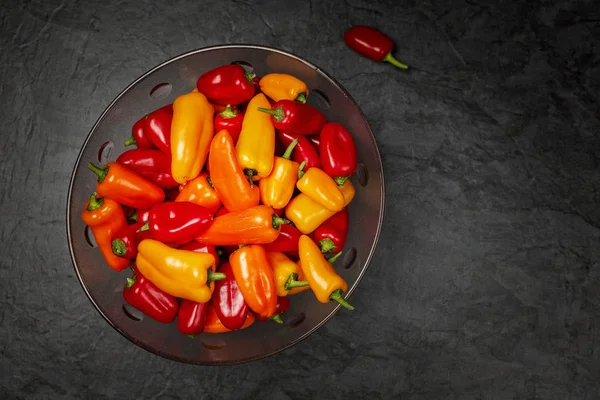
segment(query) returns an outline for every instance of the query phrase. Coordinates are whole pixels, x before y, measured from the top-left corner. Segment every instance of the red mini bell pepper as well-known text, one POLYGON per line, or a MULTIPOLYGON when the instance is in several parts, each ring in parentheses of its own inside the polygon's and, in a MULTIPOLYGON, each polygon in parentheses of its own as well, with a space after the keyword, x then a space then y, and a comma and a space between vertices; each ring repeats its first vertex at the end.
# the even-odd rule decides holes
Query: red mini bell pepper
POLYGON ((153 207, 150 211, 149 219, 148 223, 143 226, 141 230, 150 230, 153 239, 165 243, 170 243, 183 244, 189 242, 208 229, 212 222, 212 212, 206 208, 190 202, 164 202, 153 207))
POLYGON ((135 269, 133 278, 128 278, 123 291, 124 300, 130 305, 156 321, 163 323, 169 323, 173 321, 177 315, 179 304, 175 297, 166 293, 159 289, 135 269))
POLYGON ((197 90, 208 98, 210 102, 222 105, 237 105, 245 102, 254 96, 255 90, 253 82, 254 74, 247 73, 242 66, 235 64, 221 66, 206 72, 199 77, 197 81, 197 90))
POLYGON ((126 166, 151 182, 164 189, 176 188, 179 184, 173 179, 171 172, 171 158, 161 151, 156 149, 135 149, 126 151, 119 156, 116 161, 121 164, 126 166))
POLYGON ((340 123, 328 123, 323 126, 320 136, 320 149, 319 147, 321 165, 321 169, 334 179, 338 185, 342 185, 347 178, 356 172, 358 164, 356 147, 351 135, 340 123))
POLYGON ((292 152, 292 160, 300 164, 306 160, 305 169, 313 167, 318 168, 320 167, 320 158, 317 150, 310 142, 307 135, 306 136, 285 131, 278 131, 277 134, 279 140, 286 148, 297 138, 298 142, 292 152))
POLYGON ((272 252, 297 253, 298 249, 298 240, 302 234, 296 227, 286 224, 281 225, 280 232, 276 240, 263 246, 267 252, 272 252))
POLYGON ((141 222, 145 223, 149 221, 150 209, 136 209, 135 213, 134 214, 130 219, 134 222, 141 222))
POLYGON ((226 108, 215 116, 214 127, 215 135, 219 132, 224 129, 228 131, 232 139, 234 144, 236 144, 241 130, 244 116, 243 112, 240 111, 233 108, 228 104, 226 108))
POLYGON ((283 321, 280 315, 285 312, 289 309, 290 305, 290 301, 288 296, 278 296, 277 301, 275 312, 271 317, 267 318, 264 317, 259 314, 256 314, 257 319, 261 321, 273 320, 275 323, 283 324, 283 321))
POLYGON ((171 155, 171 125, 173 118, 173 111, 169 112, 168 108, 163 107, 150 113, 146 118, 145 123, 145 131, 149 139, 154 145, 158 149, 170 157, 171 155))
POLYGON ((218 271, 226 275, 225 279, 215 282, 215 289, 213 293, 212 302, 219 319, 225 327, 231 330, 240 329, 245 322, 249 309, 245 300, 233 275, 232 269, 230 263, 224 263, 219 267, 218 271))
POLYGON ((310 135, 317 134, 327 121, 326 117, 317 109, 310 105, 291 100, 280 100, 275 103, 271 109, 259 107, 257 110, 270 114, 272 118, 274 127, 277 129, 304 135, 310 135))
POLYGON ((138 252, 137 247, 140 241, 146 239, 151 238, 151 235, 149 231, 138 231, 144 224, 144 222, 139 222, 129 225, 128 225, 116 233, 111 244, 113 253, 117 256, 129 259, 135 259, 138 252))
POLYGON ((211 302, 200 303, 185 299, 183 299, 179 307, 177 326, 179 331, 183 334, 193 337, 203 332, 207 314, 208 314, 208 307, 211 302))
POLYGON ((407 69, 408 66, 400 62, 392 56, 391 52, 394 47, 394 43, 390 38, 380 31, 372 27, 359 25, 351 28, 344 33, 344 41, 354 51, 366 57, 378 62, 387 62, 401 69, 407 69))
POLYGON ((319 226, 311 235, 314 241, 316 242, 323 253, 331 253, 336 254, 342 251, 347 237, 349 226, 349 213, 347 208, 344 208, 343 210, 335 214, 319 226))
POLYGON ((136 145, 140 149, 154 149, 155 147, 150 140, 147 135, 145 129, 145 122, 146 116, 144 116, 135 123, 132 128, 132 136, 126 140, 124 144, 125 146, 136 145))

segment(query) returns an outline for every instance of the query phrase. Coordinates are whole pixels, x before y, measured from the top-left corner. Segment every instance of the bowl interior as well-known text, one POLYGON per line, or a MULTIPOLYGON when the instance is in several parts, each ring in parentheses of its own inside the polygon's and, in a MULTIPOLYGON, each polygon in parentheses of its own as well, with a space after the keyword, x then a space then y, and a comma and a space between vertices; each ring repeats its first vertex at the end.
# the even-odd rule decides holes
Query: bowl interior
POLYGON ((125 150, 123 143, 131 134, 131 126, 141 116, 161 106, 173 102, 176 97, 193 89, 199 75, 220 65, 237 62, 261 76, 270 72, 289 73, 306 82, 310 93, 308 102, 321 110, 329 120, 343 124, 351 133, 356 143, 360 165, 358 173, 352 178, 356 191, 355 198, 349 207, 351 225, 343 256, 335 264, 336 269, 349 284, 349 294, 355 289, 366 269, 376 245, 383 216, 384 187, 381 160, 374 137, 360 109, 347 92, 327 74, 308 62, 286 52, 260 46, 228 45, 197 50, 172 59, 151 70, 128 87, 108 106, 91 131, 85 142, 75 165, 70 185, 67 209, 67 225, 69 245, 73 262, 83 288, 98 311, 114 328, 134 343, 161 356, 184 362, 213 365, 239 363, 263 357, 285 349, 308 336, 329 319, 339 307, 334 303, 320 304, 310 290, 293 296, 290 310, 284 314, 284 324, 258 323, 244 330, 222 334, 202 334, 192 339, 178 333, 176 322, 168 325, 159 323, 126 306, 121 293, 129 272, 116 273, 107 266, 93 239, 80 217, 83 205, 95 188, 94 175, 85 167, 89 161, 100 165, 113 160, 125 150))

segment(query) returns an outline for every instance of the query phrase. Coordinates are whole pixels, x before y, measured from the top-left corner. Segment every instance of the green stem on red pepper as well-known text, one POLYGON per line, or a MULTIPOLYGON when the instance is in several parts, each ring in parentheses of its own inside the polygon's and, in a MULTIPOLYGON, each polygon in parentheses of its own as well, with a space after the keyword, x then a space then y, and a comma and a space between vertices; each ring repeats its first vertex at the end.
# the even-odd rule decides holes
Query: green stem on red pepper
POLYGON ((337 253, 335 256, 328 258, 327 262, 328 261, 331 265, 332 264, 342 255, 342 252, 337 253))
POLYGON ((131 136, 124 142, 124 146, 136 145, 137 143, 134 137, 132 136, 131 136))
POLYGON ((283 324, 283 321, 281 317, 281 313, 278 313, 273 315, 268 319, 270 319, 275 322, 279 324, 283 324))

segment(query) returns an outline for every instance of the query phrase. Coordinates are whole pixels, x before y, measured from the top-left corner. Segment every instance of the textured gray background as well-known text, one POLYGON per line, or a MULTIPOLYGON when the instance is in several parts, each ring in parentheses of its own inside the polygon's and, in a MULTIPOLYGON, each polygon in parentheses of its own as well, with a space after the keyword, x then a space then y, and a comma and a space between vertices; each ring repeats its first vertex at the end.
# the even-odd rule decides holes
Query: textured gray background
POLYGON ((599 138, 600 12, 594 1, 379 1, 356 0, 268 2, 175 0, 171 5, 128 1, 29 1, 22 3, 2 0, 0 10, 0 236, 0 398, 275 398, 356 398, 360 396, 418 399, 599 399, 600 249, 600 142, 599 138), (111 328, 92 307, 75 277, 66 244, 65 211, 68 183, 77 152, 96 119, 115 96, 134 79, 163 60, 196 48, 229 42, 265 44, 288 50, 308 59, 334 75, 351 92, 367 116, 382 150, 389 202, 379 248, 365 279, 352 297, 358 312, 340 313, 314 335, 293 348, 268 359, 236 367, 206 368, 173 363, 137 348, 111 328), (356 23, 376 25, 396 40, 398 57, 415 68, 406 73, 358 57, 343 45, 343 30, 356 23))

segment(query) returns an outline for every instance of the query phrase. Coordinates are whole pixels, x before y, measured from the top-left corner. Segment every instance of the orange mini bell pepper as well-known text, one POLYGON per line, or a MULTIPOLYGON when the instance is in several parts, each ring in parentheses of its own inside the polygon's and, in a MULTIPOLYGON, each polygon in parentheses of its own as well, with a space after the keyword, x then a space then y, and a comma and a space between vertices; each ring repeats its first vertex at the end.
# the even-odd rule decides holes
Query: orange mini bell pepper
MULTIPOLYGON (((226 328, 220 320, 211 301, 208 307, 206 318, 204 323, 204 327, 203 332, 210 333, 219 333, 232 332, 227 328, 226 328)), ((244 323, 240 329, 244 329, 252 325, 255 321, 255 316, 252 312, 248 312, 246 319, 244 323)))
POLYGON ((83 221, 91 230, 94 236, 96 242, 108 265, 113 269, 117 271, 121 271, 129 266, 130 262, 129 259, 116 256, 112 250, 112 240, 114 235, 127 225, 127 221, 122 206, 115 201, 108 198, 98 198, 97 193, 93 193, 90 198, 85 204, 81 216, 83 221))
POLYGON ((204 173, 183 185, 180 185, 180 190, 174 202, 191 202, 206 208, 213 214, 218 210, 221 205, 221 201, 216 191, 213 187, 209 175, 204 173))
POLYGON ((256 180, 269 176, 273 168, 275 148, 275 130, 270 115, 259 111, 258 108, 270 108, 270 103, 263 93, 259 93, 251 99, 246 109, 241 131, 236 146, 236 153, 239 164, 244 169, 244 173, 251 179, 256 180))
POLYGON ((289 294, 295 294, 310 289, 309 284, 307 281, 302 280, 302 271, 297 264, 281 252, 267 252, 267 256, 270 264, 273 269, 278 297, 279 296, 286 296, 289 294))
POLYGON ((282 157, 275 157, 274 166, 270 175, 260 180, 259 185, 262 203, 276 209, 284 208, 289 202, 292 197, 298 177, 298 173, 299 163, 290 160, 291 153, 298 142, 296 138, 288 147, 282 157))
MULTIPOLYGON (((286 208, 285 215, 303 234, 310 234, 329 218, 337 213, 330 210, 309 198, 306 194, 301 193, 290 201, 286 208)), ((348 205, 353 199, 355 194, 355 190, 350 180, 346 180, 339 189, 344 198, 344 206, 348 205)))
POLYGON ((273 242, 279 235, 281 225, 287 222, 286 220, 277 216, 271 207, 264 205, 260 205, 241 211, 228 213, 215 218, 209 228, 200 235, 194 239, 201 243, 217 246, 222 246, 244 244, 264 244, 273 242))
POLYGON ((269 318, 275 313, 277 302, 277 291, 273 271, 269 263, 266 252, 262 246, 258 245, 248 245, 240 248, 230 255, 229 259, 236 282, 246 302, 251 310, 263 318, 269 318))
POLYGON ((310 168, 305 172, 302 170, 306 162, 304 162, 299 166, 298 175, 299 179, 296 186, 300 191, 314 201, 320 204, 329 210, 335 212, 340 212, 345 205, 345 199, 333 178, 326 174, 323 170, 314 167, 310 168))
POLYGON ((308 89, 306 84, 298 78, 288 74, 271 73, 264 76, 260 79, 259 83, 261 91, 267 96, 275 101, 286 100, 294 100, 305 103, 308 96, 308 89))
POLYGON ((225 279, 225 274, 214 272, 216 264, 215 257, 209 253, 175 249, 161 242, 151 239, 144 239, 138 246, 138 254, 136 258, 136 264, 139 271, 158 288, 173 296, 201 303, 205 303, 209 301, 214 290, 213 281, 225 279))
MULTIPOLYGON (((348 286, 344 279, 336 273, 330 261, 325 258, 316 243, 306 235, 302 235, 299 240, 299 247, 300 265, 302 269, 304 278, 308 281, 310 286, 318 301, 322 303, 327 303, 330 301, 336 301, 344 307, 350 310, 355 309, 342 296, 345 291, 347 291, 348 286)), ((334 257, 339 257, 340 253, 334 257)))
POLYGON ((204 165, 214 133, 213 125, 214 119, 214 109, 205 96, 198 92, 190 92, 176 98, 173 104, 173 118, 171 128, 171 172, 176 182, 183 184, 199 175, 204 165))
POLYGON ((235 154, 233 141, 227 130, 221 130, 214 138, 210 146, 209 161, 209 166, 212 183, 220 200, 228 211, 233 212, 241 211, 258 205, 260 200, 260 194, 258 186, 251 184, 246 178, 242 169, 239 164, 235 154))

